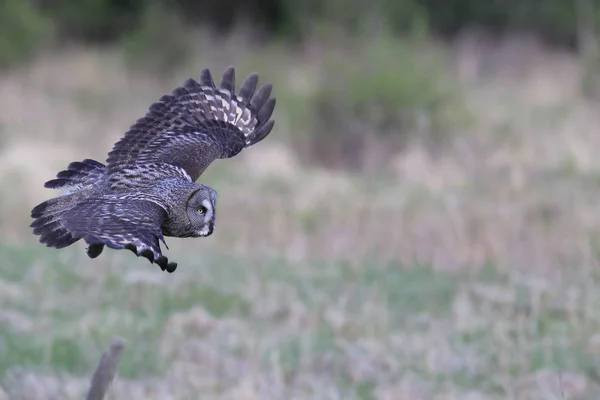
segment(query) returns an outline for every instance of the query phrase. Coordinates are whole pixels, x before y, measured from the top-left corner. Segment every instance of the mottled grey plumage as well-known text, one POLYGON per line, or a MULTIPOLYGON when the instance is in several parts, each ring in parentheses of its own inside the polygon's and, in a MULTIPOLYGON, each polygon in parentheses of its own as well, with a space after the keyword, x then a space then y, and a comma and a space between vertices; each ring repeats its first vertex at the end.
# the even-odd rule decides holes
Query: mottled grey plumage
POLYGON ((274 122, 270 119, 275 106, 275 99, 270 97, 272 86, 268 83, 257 90, 258 74, 250 74, 243 82, 237 95, 235 93, 235 72, 232 66, 226 70, 217 88, 208 69, 202 70, 199 82, 189 79, 169 95, 162 96, 159 101, 151 105, 146 115, 138 120, 114 146, 108 156, 106 165, 90 159, 72 163, 54 179, 46 182, 45 187, 65 190, 64 194, 39 204, 31 211, 33 233, 40 236, 40 241, 50 247, 64 248, 82 239, 88 244, 87 255, 92 258, 99 257, 105 246, 115 249, 128 249, 158 265, 164 270, 173 272, 178 264, 168 261, 161 251, 160 242, 166 245, 164 237, 198 237, 211 235, 215 226, 217 193, 211 188, 195 182, 216 158, 229 158, 264 139, 272 130, 274 122))

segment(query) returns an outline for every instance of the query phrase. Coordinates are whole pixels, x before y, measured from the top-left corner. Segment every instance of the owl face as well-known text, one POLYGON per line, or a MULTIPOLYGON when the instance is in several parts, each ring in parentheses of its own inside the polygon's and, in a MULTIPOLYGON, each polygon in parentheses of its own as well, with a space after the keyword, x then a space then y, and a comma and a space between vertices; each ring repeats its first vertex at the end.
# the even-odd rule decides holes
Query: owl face
POLYGON ((194 192, 189 199, 187 205, 187 214, 192 228, 191 237, 207 236, 211 235, 214 229, 216 216, 216 205, 217 195, 216 191, 209 187, 201 185, 201 188, 194 192))

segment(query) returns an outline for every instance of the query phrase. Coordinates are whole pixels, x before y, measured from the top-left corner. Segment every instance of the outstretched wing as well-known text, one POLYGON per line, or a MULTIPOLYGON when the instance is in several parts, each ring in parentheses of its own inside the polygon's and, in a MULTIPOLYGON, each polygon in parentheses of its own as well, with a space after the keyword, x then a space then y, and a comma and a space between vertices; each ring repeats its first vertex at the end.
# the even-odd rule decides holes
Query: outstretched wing
POLYGON ((159 265, 163 271, 173 272, 178 264, 169 263, 167 257, 162 255, 159 240, 164 243, 164 239, 161 229, 161 225, 167 215, 165 210, 160 206, 152 201, 127 198, 120 198, 116 196, 102 196, 95 198, 89 198, 79 203, 73 208, 66 211, 59 216, 61 224, 70 233, 73 238, 85 240, 89 244, 88 255, 92 258, 99 256, 105 246, 114 249, 129 249, 138 256, 143 256, 151 262, 159 265))
POLYGON ((151 163, 167 163, 184 169, 193 180, 197 180, 214 159, 233 157, 245 148, 257 143, 266 137, 273 128, 274 122, 270 119, 275 106, 275 98, 270 98, 272 85, 266 84, 255 91, 258 81, 258 74, 252 73, 243 82, 237 95, 235 91, 235 71, 232 66, 225 70, 219 87, 216 86, 208 69, 201 71, 200 82, 189 79, 169 95, 162 96, 159 101, 151 105, 147 114, 136 122, 110 152, 107 161, 109 174, 129 169, 136 165, 151 163))

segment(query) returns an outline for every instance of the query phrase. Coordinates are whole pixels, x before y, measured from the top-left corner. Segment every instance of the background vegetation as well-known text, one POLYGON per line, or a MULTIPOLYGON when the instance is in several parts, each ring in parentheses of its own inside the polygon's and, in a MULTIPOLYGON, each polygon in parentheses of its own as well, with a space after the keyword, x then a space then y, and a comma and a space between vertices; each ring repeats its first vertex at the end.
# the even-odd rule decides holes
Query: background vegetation
POLYGON ((81 399, 102 351, 116 335, 127 341, 112 399, 140 399, 587 399, 599 396, 600 186, 597 28, 600 0, 564 0, 484 2, 474 0, 214 1, 3 0, 0 4, 0 281, 0 399, 81 399), (264 82, 273 82, 277 98, 276 127, 269 139, 233 159, 215 162, 201 180, 219 190, 219 227, 209 239, 169 241, 169 256, 181 263, 175 275, 168 275, 129 253, 108 251, 96 260, 87 259, 81 242, 60 251, 42 247, 28 229, 30 208, 53 194, 42 185, 70 162, 88 157, 103 161, 115 140, 158 98, 206 66, 217 75, 228 65, 236 65, 239 77, 256 70, 264 82))
POLYGON ((27 2, 9 0, 4 3, 5 11, 3 17, 21 27, 22 32, 34 31, 42 18, 52 23, 57 29, 57 34, 62 38, 76 39, 97 42, 111 42, 121 40, 124 36, 137 30, 144 22, 143 16, 150 10, 158 8, 176 15, 189 25, 207 25, 223 32, 233 28, 242 21, 250 23, 268 35, 304 37, 315 24, 336 25, 350 34, 360 33, 374 24, 387 26, 397 33, 431 33, 451 36, 473 26, 485 27, 498 33, 517 30, 524 30, 537 33, 552 43, 572 46, 576 46, 583 10, 592 12, 584 17, 598 18, 597 0, 550 0, 546 1, 526 0, 513 0, 485 3, 474 0, 452 0, 448 2, 439 0, 377 0, 368 2, 359 0, 343 1, 339 0, 298 2, 289 0, 230 0, 226 1, 204 0, 155 0, 145 1, 87 0, 75 3, 63 0, 42 0, 27 2))

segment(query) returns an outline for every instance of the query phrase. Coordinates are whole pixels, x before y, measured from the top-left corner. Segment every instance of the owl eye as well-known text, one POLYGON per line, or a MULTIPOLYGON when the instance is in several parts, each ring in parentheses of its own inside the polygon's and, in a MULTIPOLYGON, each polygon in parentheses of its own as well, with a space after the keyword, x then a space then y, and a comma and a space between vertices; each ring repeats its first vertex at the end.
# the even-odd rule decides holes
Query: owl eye
POLYGON ((207 210, 206 207, 202 206, 201 205, 197 211, 200 214, 205 214, 207 210))

